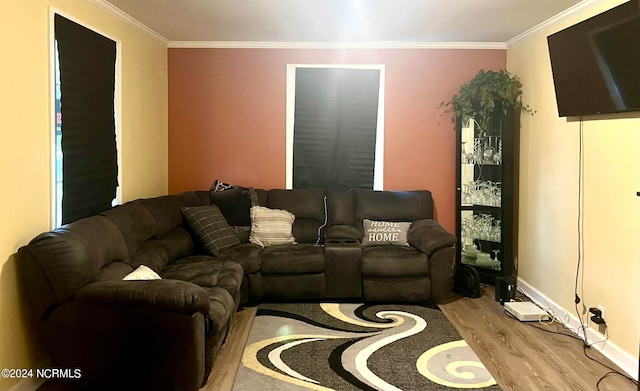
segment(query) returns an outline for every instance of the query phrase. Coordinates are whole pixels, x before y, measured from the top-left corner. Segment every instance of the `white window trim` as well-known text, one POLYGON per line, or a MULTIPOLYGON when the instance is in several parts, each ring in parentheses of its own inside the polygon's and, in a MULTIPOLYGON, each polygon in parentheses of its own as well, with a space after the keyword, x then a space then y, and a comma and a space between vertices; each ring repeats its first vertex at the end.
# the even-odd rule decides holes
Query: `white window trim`
POLYGON ((53 229, 58 227, 57 223, 56 176, 56 113, 55 101, 56 97, 55 84, 55 16, 57 14, 66 18, 80 25, 116 42, 116 54, 114 96, 115 126, 116 143, 118 174, 118 185, 116 189, 116 194, 115 203, 119 205, 122 201, 122 155, 123 147, 121 130, 122 128, 121 70, 121 41, 86 23, 59 10, 52 6, 49 6, 49 72, 50 130, 50 199, 51 205, 50 222, 49 226, 53 229))
POLYGON ((378 104, 374 176, 373 190, 383 190, 384 162, 384 121, 385 73, 385 64, 379 64, 364 65, 354 64, 287 64, 286 109, 286 189, 293 189, 293 147, 294 131, 295 109, 295 90, 296 70, 299 68, 334 68, 357 69, 374 69, 380 71, 379 95, 378 104))

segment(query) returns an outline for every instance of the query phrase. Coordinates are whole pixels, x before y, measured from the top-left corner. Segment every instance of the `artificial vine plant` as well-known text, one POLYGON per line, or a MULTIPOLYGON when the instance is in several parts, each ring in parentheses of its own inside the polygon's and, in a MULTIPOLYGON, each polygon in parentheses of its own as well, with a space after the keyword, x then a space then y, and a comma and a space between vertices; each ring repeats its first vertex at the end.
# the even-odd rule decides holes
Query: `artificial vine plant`
POLYGON ((497 107, 505 114, 510 108, 519 108, 524 112, 532 115, 536 112, 528 105, 522 103, 522 84, 518 78, 503 69, 496 71, 489 71, 481 70, 467 83, 460 86, 459 92, 448 101, 442 101, 438 107, 444 110, 443 114, 448 113, 456 114, 451 120, 455 123, 457 117, 464 121, 470 118, 475 121, 482 135, 486 135, 489 130, 488 126, 497 107))

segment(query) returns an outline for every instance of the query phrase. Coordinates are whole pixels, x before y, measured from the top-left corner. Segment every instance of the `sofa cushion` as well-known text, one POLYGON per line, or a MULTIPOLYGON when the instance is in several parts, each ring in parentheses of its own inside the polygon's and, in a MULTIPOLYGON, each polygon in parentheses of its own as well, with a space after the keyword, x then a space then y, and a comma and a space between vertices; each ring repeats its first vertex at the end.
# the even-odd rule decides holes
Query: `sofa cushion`
POLYGON ((147 199, 137 201, 148 210, 153 218, 155 223, 154 228, 154 237, 159 239, 178 226, 182 225, 182 215, 180 211, 180 207, 191 206, 201 206, 201 199, 193 192, 187 192, 174 195, 170 195, 147 199))
POLYGON ((167 263, 171 264, 174 260, 194 254, 194 242, 190 233, 183 227, 179 226, 174 229, 161 238, 153 240, 159 245, 165 248, 167 253, 167 263))
POLYGON ((269 208, 286 210, 290 212, 295 216, 295 220, 293 224, 293 235, 298 243, 320 243, 322 233, 321 228, 325 225, 326 215, 325 217, 324 189, 295 189, 291 190, 279 189, 268 190, 268 200, 267 205, 269 208))
POLYGON ((132 258, 138 249, 144 242, 152 237, 154 232, 154 220, 149 211, 137 202, 133 201, 115 207, 101 213, 112 221, 116 225, 123 235, 128 251, 129 258, 132 258))
POLYGON ((146 265, 156 272, 159 272, 164 269, 169 262, 169 255, 166 247, 160 244, 160 242, 156 239, 152 239, 147 241, 139 248, 131 262, 132 267, 136 268, 141 265, 146 265))
POLYGON ((292 227, 292 234, 296 242, 301 243, 320 244, 322 240, 324 226, 322 222, 310 219, 302 219, 297 216, 292 227))
POLYGON ((429 275, 429 264, 427 256, 411 247, 395 246, 371 246, 362 248, 361 267, 362 276, 383 277, 398 277, 421 276, 429 275))
POLYGON ((133 268, 128 264, 120 262, 111 262, 101 269, 95 281, 111 281, 120 280, 129 273, 133 271, 133 268))
POLYGON ((340 225, 348 225, 355 226, 355 201, 353 189, 327 189, 327 212, 328 224, 329 226, 340 225))
POLYGON ((355 190, 356 214, 356 220, 359 222, 364 219, 383 221, 413 221, 433 218, 433 205, 431 193, 425 190, 409 191, 379 191, 360 189, 355 190))
POLYGON ((260 246, 249 243, 245 243, 234 247, 221 250, 217 258, 223 260, 236 262, 241 265, 245 274, 253 273, 260 271, 262 249, 260 246))
POLYGON ((267 207, 274 209, 284 209, 294 214, 299 219, 303 218, 307 219, 311 219, 323 222, 325 220, 324 203, 324 189, 292 189, 288 190, 282 189, 273 189, 268 191, 268 198, 267 207))
POLYGON ((211 197, 212 203, 218 206, 230 226, 248 226, 251 224, 250 215, 250 209, 252 205, 250 192, 248 188, 235 187, 222 191, 211 191, 210 195, 211 197))
POLYGON ((239 240, 225 219, 218 207, 214 205, 208 206, 192 207, 180 208, 191 229, 204 247, 211 255, 217 255, 220 250, 240 244, 239 240))
POLYGON ((202 190, 193 191, 200 200, 200 204, 203 205, 209 205, 211 204, 211 200, 210 191, 206 190, 207 191, 202 190))
POLYGON ((321 273, 325 270, 324 247, 308 244, 298 244, 296 245, 282 245, 265 248, 262 253, 262 257, 261 274, 265 275, 270 274, 302 274, 321 273))
POLYGON ((251 243, 264 247, 275 245, 287 244, 291 244, 295 243, 295 239, 292 233, 292 228, 295 217, 293 214, 285 210, 267 208, 259 206, 251 207, 251 230, 249 239, 251 243))
POLYGON ((134 256, 131 264, 134 268, 144 264, 157 272, 159 272, 164 269, 166 265, 177 259, 192 255, 194 251, 194 243, 189 233, 182 227, 178 227, 159 239, 151 239, 142 244, 134 256))
POLYGON ((233 226, 231 227, 234 233, 238 238, 241 244, 242 243, 249 243, 250 234, 251 230, 251 226, 233 226))
POLYGON ((112 262, 128 262, 127 248, 122 235, 114 223, 105 216, 96 215, 87 218, 81 219, 46 233, 39 235, 30 242, 29 249, 47 278, 56 297, 58 304, 64 302, 73 296, 77 290, 96 279, 100 270, 106 265, 112 262))
POLYGON ((364 219, 363 222, 363 237, 361 242, 363 246, 374 245, 386 245, 409 246, 407 238, 408 232, 411 226, 411 222, 395 222, 375 221, 364 219))
POLYGON ((327 227, 324 233, 324 239, 349 239, 360 240, 361 236, 360 230, 354 226, 346 225, 336 225, 327 227))
POLYGON ((241 266, 235 262, 229 261, 223 261, 207 255, 200 255, 188 257, 176 263, 170 265, 161 272, 160 276, 165 279, 173 279, 191 282, 202 287, 221 287, 225 289, 235 298, 239 293, 244 274, 241 266))

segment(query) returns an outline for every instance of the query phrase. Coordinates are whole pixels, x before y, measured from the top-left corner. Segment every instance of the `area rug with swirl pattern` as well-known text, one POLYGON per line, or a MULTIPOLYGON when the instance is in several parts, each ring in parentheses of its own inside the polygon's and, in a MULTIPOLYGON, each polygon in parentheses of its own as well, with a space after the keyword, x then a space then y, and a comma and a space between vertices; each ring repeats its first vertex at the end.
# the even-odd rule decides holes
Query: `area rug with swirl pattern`
POLYGON ((232 391, 276 390, 280 391, 315 390, 380 390, 409 391, 465 389, 500 390, 494 379, 436 305, 407 305, 327 303, 259 304, 232 391))

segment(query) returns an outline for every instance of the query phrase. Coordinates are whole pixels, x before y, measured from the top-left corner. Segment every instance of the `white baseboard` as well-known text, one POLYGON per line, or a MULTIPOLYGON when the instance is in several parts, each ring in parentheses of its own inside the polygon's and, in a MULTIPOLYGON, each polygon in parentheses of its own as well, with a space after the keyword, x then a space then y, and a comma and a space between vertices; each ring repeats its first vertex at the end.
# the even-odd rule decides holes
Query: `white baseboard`
MULTIPOLYGON (((548 308, 556 314, 564 312, 568 315, 568 320, 565 324, 568 328, 574 330, 579 337, 584 339, 584 334, 581 330, 581 325, 574 309, 567 309, 560 306, 548 297, 528 283, 519 277, 517 283, 518 288, 533 301, 544 308, 548 308)), ((624 371, 628 375, 638 381, 638 374, 639 362, 637 358, 624 351, 613 342, 607 340, 606 344, 596 344, 591 347, 598 350, 605 356, 624 371)), ((603 339, 603 335, 590 328, 586 328, 586 336, 589 344, 603 339)))

